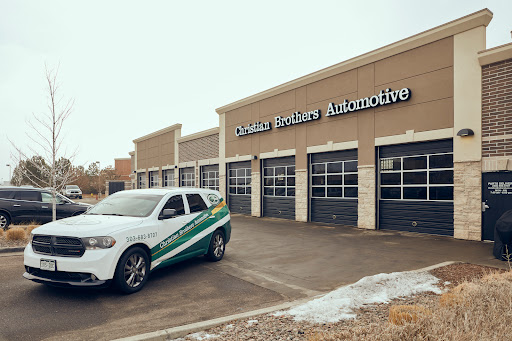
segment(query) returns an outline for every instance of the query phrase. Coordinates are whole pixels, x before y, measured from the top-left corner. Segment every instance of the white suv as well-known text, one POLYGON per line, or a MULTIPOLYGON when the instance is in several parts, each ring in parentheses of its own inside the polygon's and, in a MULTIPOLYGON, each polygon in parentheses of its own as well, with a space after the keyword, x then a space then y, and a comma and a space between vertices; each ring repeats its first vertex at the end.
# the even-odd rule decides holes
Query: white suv
POLYGON ((62 192, 63 195, 69 198, 77 198, 82 199, 82 192, 78 185, 66 185, 62 192))
POLYGON ((49 223, 35 229, 24 252, 25 278, 41 283, 63 286, 108 286, 112 281, 123 293, 133 293, 141 289, 147 281, 150 271, 196 256, 205 255, 212 261, 218 261, 222 258, 231 233, 230 218, 228 207, 218 191, 188 188, 171 188, 167 189, 144 189, 117 192, 97 204, 85 214, 49 223))

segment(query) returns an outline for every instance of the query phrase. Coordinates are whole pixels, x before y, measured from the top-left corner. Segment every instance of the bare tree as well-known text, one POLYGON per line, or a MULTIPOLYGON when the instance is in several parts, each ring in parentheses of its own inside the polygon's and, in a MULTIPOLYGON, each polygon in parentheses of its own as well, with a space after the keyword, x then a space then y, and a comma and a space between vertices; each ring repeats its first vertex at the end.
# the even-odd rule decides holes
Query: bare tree
POLYGON ((60 94, 60 86, 57 80, 58 70, 49 69, 45 63, 46 86, 48 107, 46 112, 37 115, 33 113, 32 119, 27 121, 30 131, 25 133, 33 143, 28 145, 29 154, 10 140, 15 152, 11 152, 11 157, 18 165, 23 176, 28 179, 35 187, 50 187, 52 194, 52 212, 53 220, 56 220, 56 194, 67 184, 73 180, 74 172, 71 166, 76 155, 76 150, 68 156, 62 151, 63 145, 62 129, 66 120, 72 112, 74 104, 74 99, 65 100, 60 94))

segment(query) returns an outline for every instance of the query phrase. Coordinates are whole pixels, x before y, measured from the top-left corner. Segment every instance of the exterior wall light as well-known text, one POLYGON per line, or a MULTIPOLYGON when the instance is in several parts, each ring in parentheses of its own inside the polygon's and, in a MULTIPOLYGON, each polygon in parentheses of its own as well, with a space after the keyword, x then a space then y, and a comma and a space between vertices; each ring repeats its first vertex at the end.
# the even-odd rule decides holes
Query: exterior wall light
POLYGON ((472 129, 466 128, 458 131, 457 136, 465 137, 466 136, 472 136, 474 135, 474 131, 472 129))
POLYGON ((259 158, 255 155, 254 155, 250 158, 253 160, 257 160, 259 158))

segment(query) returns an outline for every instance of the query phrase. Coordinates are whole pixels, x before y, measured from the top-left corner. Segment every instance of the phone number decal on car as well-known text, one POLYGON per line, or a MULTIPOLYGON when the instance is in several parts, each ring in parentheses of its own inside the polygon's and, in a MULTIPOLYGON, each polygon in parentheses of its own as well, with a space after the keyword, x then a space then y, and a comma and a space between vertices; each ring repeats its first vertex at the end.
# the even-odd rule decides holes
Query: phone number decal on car
POLYGON ((128 236, 126 237, 126 241, 129 242, 138 241, 147 239, 157 237, 157 232, 151 232, 149 233, 136 235, 132 236, 128 236))

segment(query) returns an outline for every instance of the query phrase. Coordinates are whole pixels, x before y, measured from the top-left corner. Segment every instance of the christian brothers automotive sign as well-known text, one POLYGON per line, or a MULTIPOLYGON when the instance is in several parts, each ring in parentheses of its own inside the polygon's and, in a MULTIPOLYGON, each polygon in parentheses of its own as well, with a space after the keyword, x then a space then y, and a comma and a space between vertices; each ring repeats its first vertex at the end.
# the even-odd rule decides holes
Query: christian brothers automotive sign
MULTIPOLYGON (((393 91, 389 88, 384 90, 381 90, 379 94, 352 101, 344 100, 344 102, 339 104, 329 103, 325 117, 335 116, 341 114, 352 112, 369 108, 373 108, 402 101, 410 100, 411 92, 410 88, 405 88, 393 91)), ((275 116, 275 128, 279 128, 310 121, 320 119, 321 114, 319 109, 303 113, 295 112, 288 117, 275 116)), ((235 128, 235 136, 241 136, 266 131, 272 129, 271 122, 257 122, 244 126, 239 126, 235 128)))

